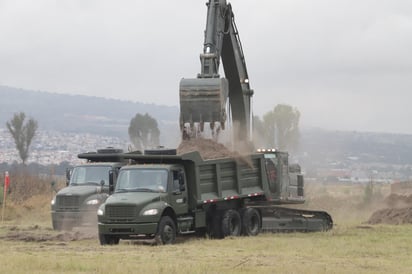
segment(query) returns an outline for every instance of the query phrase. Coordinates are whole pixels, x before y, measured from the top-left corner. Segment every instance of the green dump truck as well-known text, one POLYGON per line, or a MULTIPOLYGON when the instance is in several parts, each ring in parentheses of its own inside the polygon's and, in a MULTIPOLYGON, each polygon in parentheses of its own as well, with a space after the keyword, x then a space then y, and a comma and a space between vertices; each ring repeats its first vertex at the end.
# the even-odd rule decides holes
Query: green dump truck
POLYGON ((96 213, 99 206, 104 202, 114 189, 114 185, 109 186, 109 173, 115 179, 120 169, 125 163, 123 157, 123 152, 121 149, 107 148, 97 150, 97 152, 91 152, 79 154, 78 158, 87 160, 86 163, 78 165, 67 171, 66 176, 66 187, 57 192, 51 203, 51 213, 53 230, 70 230, 75 226, 97 225, 96 213))
MULTIPOLYGON (((243 235, 255 236, 261 231, 317 231, 330 229, 333 225, 331 215, 322 211, 311 211, 281 207, 282 204, 304 204, 304 184, 299 165, 288 165, 288 153, 277 151, 265 151, 242 158, 226 158, 203 161, 198 152, 176 155, 168 150, 166 154, 155 150, 143 154, 125 153, 125 158, 132 160, 135 164, 123 166, 118 175, 115 191, 97 211, 99 240, 102 245, 111 244, 118 244, 120 239, 153 239, 162 244, 173 244, 177 235, 192 233, 218 238, 243 235)), ((110 185, 114 184, 112 175, 110 185)))

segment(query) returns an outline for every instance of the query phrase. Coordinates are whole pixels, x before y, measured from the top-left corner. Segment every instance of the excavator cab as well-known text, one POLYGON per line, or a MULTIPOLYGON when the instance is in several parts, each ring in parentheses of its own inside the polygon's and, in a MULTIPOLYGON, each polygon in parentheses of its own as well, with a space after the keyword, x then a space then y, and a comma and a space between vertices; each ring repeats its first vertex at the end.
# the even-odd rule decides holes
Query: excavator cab
POLYGON ((226 120, 226 104, 229 90, 227 78, 196 78, 194 79, 182 79, 180 82, 180 126, 184 139, 196 136, 204 130, 204 123, 209 123, 213 135, 215 128, 219 131, 219 128, 224 129, 226 120))

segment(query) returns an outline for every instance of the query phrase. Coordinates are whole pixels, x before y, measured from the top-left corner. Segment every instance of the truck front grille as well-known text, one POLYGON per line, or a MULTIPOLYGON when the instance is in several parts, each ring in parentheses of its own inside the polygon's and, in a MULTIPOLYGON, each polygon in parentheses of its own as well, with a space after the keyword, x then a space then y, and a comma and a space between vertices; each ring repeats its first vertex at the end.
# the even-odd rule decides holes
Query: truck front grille
POLYGON ((56 203, 58 210, 79 210, 80 206, 80 197, 78 196, 57 196, 56 199, 56 203))
POLYGON ((106 214, 107 216, 110 220, 110 222, 132 222, 134 219, 136 215, 136 207, 134 206, 123 205, 119 206, 114 205, 106 206, 106 214))

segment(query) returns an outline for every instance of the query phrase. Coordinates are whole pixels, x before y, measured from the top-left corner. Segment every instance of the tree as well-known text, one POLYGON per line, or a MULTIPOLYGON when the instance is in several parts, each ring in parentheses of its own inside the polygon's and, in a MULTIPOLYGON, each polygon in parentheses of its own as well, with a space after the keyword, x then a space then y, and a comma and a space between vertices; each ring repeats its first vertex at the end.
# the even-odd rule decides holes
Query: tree
POLYGON ((266 130, 266 137, 267 145, 270 146, 275 147, 281 150, 293 150, 297 149, 298 144, 300 135, 299 130, 300 112, 295 108, 294 108, 289 105, 280 104, 275 106, 274 110, 267 113, 263 116, 263 123, 266 130))
POLYGON ((157 121, 148 114, 143 115, 138 113, 135 117, 131 119, 130 125, 128 131, 130 140, 136 149, 143 150, 149 147, 158 146, 159 142, 160 130, 159 132, 157 121))
POLYGON ((267 145, 266 136, 265 137, 266 132, 264 123, 263 122, 260 118, 259 116, 253 116, 253 142, 256 148, 260 148, 268 146, 267 145))
POLYGON ((274 109, 273 113, 275 121, 276 129, 275 133, 277 138, 279 148, 286 150, 292 150, 297 149, 298 144, 300 135, 299 130, 300 112, 295 108, 289 105, 285 105, 279 104, 274 109))
POLYGON ((24 112, 19 113, 15 113, 13 117, 10 121, 6 123, 7 127, 15 142, 18 153, 24 165, 29 155, 29 148, 38 128, 38 122, 31 118, 25 123, 26 116, 24 112))

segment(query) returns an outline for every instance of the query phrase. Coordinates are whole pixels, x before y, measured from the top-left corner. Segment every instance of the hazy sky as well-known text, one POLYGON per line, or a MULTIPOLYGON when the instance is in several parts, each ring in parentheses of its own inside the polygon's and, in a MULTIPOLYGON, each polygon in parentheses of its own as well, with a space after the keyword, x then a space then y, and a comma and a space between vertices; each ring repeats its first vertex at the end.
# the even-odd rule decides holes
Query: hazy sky
MULTIPOLYGON (((292 105, 301 111, 301 125, 331 129, 404 133, 412 133, 412 78, 412 0, 259 0, 253 1, 231 0, 244 50, 251 86, 254 90, 253 105, 255 114, 262 115, 280 103, 292 105)), ((194 78, 200 71, 199 55, 203 48, 203 34, 206 18, 205 0, 154 1, 128 0, 0 0, 0 85, 59 93, 78 94, 170 105, 177 105, 180 78, 194 78)))

